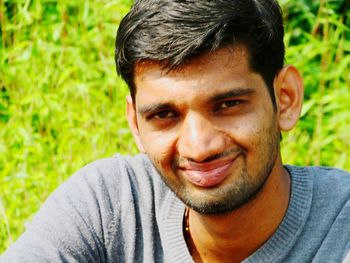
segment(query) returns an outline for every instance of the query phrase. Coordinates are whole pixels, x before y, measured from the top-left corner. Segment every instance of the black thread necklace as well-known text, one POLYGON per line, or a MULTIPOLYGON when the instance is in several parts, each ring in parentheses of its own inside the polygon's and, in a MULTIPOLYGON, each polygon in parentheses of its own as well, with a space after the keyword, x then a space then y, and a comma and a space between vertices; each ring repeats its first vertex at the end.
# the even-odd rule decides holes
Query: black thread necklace
POLYGON ((190 231, 189 220, 189 213, 190 211, 188 207, 186 207, 185 210, 183 224, 183 229, 185 241, 189 251, 192 256, 192 240, 190 231))

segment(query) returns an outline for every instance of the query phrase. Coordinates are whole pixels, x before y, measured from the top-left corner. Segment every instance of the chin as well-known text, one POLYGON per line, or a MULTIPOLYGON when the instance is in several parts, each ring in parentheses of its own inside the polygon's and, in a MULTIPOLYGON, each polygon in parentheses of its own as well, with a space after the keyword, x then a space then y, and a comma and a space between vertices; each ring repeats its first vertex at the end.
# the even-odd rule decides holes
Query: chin
POLYGON ((193 190, 189 193, 183 193, 181 196, 177 195, 187 206, 199 213, 204 214, 223 214, 235 211, 236 210, 253 200, 260 191, 264 187, 266 180, 264 180, 261 184, 257 185, 248 185, 243 188, 237 189, 231 189, 231 191, 225 192, 223 194, 223 190, 219 189, 213 191, 209 196, 205 193, 195 196, 193 194, 193 190), (217 198, 213 197, 213 194, 217 194, 217 198))
POLYGON ((189 183, 187 184, 175 185, 174 183, 170 182, 163 176, 162 177, 164 181, 167 185, 184 204, 195 211, 202 214, 222 214, 231 212, 243 206, 254 199, 264 186, 270 174, 271 170, 262 173, 258 180, 252 180, 252 177, 248 175, 246 169, 243 169, 237 179, 233 182, 228 181, 215 187, 207 188, 200 188, 189 183))

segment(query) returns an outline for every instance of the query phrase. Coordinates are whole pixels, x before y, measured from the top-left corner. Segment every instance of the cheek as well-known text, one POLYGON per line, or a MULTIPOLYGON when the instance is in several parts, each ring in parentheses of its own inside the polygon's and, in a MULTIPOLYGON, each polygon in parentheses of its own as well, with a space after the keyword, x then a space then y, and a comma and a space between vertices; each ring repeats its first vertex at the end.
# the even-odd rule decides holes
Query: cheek
POLYGON ((154 163, 158 168, 170 167, 175 151, 176 137, 174 133, 168 132, 145 132, 140 134, 141 140, 146 153, 150 157, 154 163))
POLYGON ((221 127, 233 140, 235 144, 236 144, 245 150, 247 155, 252 156, 257 156, 261 155, 263 151, 265 151, 267 146, 268 148, 272 137, 278 132, 276 121, 272 118, 266 117, 270 115, 264 114, 251 114, 229 120, 222 122, 221 127))
POLYGON ((262 131, 266 129, 265 124, 260 120, 259 122, 258 118, 251 118, 254 116, 244 116, 244 117, 228 119, 226 120, 222 120, 219 125, 221 130, 222 130, 227 134, 238 144, 242 146, 247 145, 247 146, 257 140, 262 131))

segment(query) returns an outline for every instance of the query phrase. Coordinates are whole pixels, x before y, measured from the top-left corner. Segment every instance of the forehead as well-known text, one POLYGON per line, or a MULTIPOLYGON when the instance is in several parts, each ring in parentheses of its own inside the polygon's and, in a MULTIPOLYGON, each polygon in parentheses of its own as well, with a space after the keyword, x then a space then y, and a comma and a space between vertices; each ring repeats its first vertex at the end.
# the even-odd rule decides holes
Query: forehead
POLYGON ((245 66, 245 69, 249 69, 249 65, 248 52, 246 48, 242 45, 236 45, 234 46, 229 46, 215 50, 193 58, 189 59, 176 68, 170 70, 167 66, 167 61, 163 61, 143 60, 137 63, 134 68, 134 80, 138 79, 142 79, 151 72, 155 72, 156 71, 162 75, 171 75, 185 78, 189 74, 193 76, 194 73, 202 74, 205 72, 207 75, 210 71, 214 72, 218 70, 218 66, 232 69, 238 66, 245 66))
POLYGON ((250 90, 254 90, 259 93, 264 92, 264 83, 260 75, 252 71, 249 66, 248 59, 248 54, 245 48, 241 46, 230 48, 222 48, 199 57, 195 58, 178 68, 170 71, 163 67, 166 64, 152 61, 142 61, 136 66, 134 82, 136 88, 135 101, 136 107, 154 104, 171 104, 192 106, 197 105, 204 105, 209 101, 224 94, 233 94, 237 91, 250 90))

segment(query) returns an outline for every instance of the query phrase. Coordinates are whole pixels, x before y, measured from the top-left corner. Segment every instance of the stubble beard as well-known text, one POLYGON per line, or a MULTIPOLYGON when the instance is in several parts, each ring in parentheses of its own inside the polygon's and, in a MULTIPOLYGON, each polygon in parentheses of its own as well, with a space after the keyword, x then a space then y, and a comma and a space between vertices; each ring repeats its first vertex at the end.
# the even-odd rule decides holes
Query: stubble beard
POLYGON ((221 214, 231 212, 237 209, 253 199, 261 190, 264 186, 271 173, 279 153, 279 132, 272 131, 271 137, 263 138, 263 143, 261 143, 262 151, 262 156, 257 162, 263 163, 262 167, 254 174, 250 174, 247 162, 247 157, 243 150, 239 157, 234 161, 237 162, 241 157, 242 167, 236 176, 235 181, 231 184, 224 187, 214 187, 210 189, 206 189, 200 190, 204 193, 200 196, 196 196, 192 193, 194 192, 192 187, 188 187, 184 184, 171 182, 166 176, 162 175, 161 171, 156 167, 164 182, 177 197, 187 206, 199 213, 204 214, 221 214))
POLYGON ((247 171, 246 160, 244 158, 244 165, 237 178, 231 185, 223 189, 219 188, 214 190, 210 195, 212 196, 216 194, 220 198, 208 200, 204 196, 201 198, 194 198, 191 189, 184 188, 174 193, 189 207, 199 213, 204 214, 222 214, 234 211, 253 199, 260 191, 264 186, 272 170, 273 163, 269 164, 263 171, 259 173, 259 177, 254 179, 247 171))

